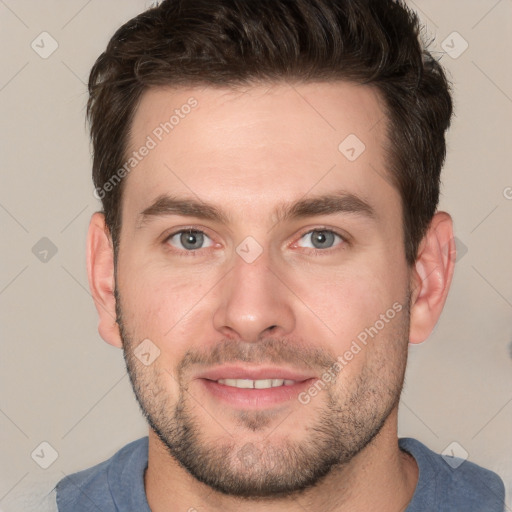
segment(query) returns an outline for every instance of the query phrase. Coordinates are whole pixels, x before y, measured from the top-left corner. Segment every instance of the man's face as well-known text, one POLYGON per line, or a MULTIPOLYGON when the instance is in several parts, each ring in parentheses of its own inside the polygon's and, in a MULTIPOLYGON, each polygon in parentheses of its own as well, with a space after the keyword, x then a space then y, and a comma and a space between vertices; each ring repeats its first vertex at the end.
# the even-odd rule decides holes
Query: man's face
POLYGON ((312 485, 336 466, 342 466, 359 453, 394 416, 405 369, 409 321, 409 271, 405 260, 400 195, 387 179, 385 117, 374 89, 345 83, 257 86, 241 90, 205 88, 151 90, 144 95, 133 120, 129 153, 150 142, 148 154, 126 178, 122 211, 122 226, 117 266, 117 306, 128 368, 140 403, 153 429, 175 458, 198 479, 222 492, 250 497, 290 492, 312 485), (169 133, 157 128, 168 120, 177 108, 181 115, 169 133), (137 347, 146 339, 144 357, 136 357, 137 347), (180 108, 194 100, 195 108, 180 108))

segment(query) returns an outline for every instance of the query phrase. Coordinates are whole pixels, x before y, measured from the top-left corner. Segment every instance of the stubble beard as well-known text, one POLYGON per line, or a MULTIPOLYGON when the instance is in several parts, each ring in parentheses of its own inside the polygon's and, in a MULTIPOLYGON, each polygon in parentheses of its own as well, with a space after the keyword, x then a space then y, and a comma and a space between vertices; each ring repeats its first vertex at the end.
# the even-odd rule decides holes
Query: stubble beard
MULTIPOLYGON (((387 337, 385 354, 374 354, 371 364, 367 364, 356 378, 349 382, 342 378, 330 384, 307 405, 299 405, 290 413, 297 415, 296 423, 306 431, 301 441, 291 441, 271 411, 241 411, 236 415, 237 433, 242 428, 249 432, 263 432, 256 443, 237 438, 221 428, 216 438, 206 434, 204 423, 217 421, 207 415, 205 411, 189 393, 184 376, 187 365, 183 360, 172 374, 155 364, 149 367, 140 364, 133 352, 137 344, 123 323, 120 298, 116 293, 117 316, 123 343, 125 362, 139 406, 150 426, 175 460, 195 478, 220 493, 250 500, 276 499, 298 494, 318 484, 328 475, 344 467, 375 438, 398 403, 404 379, 409 327, 408 307, 391 327, 387 337), (173 401, 164 384, 173 374, 179 385, 179 398, 173 401), (315 407, 316 419, 308 425, 302 425, 303 407, 315 407)), ((281 362, 292 357, 297 360, 297 347, 291 347, 280 339, 265 339, 259 344, 252 344, 248 347, 229 341, 217 348, 210 362, 226 361, 281 362)), ((326 366, 326 357, 319 357, 315 360, 326 366)), ((288 418, 281 423, 289 428, 288 418)), ((303 360, 311 354, 304 351, 303 360)))

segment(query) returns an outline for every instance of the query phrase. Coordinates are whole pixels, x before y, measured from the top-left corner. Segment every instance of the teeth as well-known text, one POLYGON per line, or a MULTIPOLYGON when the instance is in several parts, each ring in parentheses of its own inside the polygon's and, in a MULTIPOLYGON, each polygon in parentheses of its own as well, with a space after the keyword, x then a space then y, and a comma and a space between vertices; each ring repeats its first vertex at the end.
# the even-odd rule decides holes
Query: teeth
POLYGON ((282 385, 284 381, 279 379, 268 379, 264 380, 257 380, 253 381, 254 385, 253 387, 256 389, 266 389, 268 388, 282 386, 282 385))
POLYGON ((243 379, 219 379, 217 382, 224 385, 244 389, 266 389, 275 387, 286 386, 290 386, 296 383, 294 380, 282 379, 263 379, 259 380, 243 379))

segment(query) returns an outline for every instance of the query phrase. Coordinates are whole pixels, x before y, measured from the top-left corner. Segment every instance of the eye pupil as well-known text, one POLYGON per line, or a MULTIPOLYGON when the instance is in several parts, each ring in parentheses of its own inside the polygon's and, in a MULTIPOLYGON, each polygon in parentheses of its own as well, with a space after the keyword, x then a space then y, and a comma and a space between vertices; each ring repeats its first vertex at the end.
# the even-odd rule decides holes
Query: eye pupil
POLYGON ((192 250, 200 248, 202 246, 204 237, 203 234, 197 231, 188 231, 182 233, 180 237, 180 241, 184 248, 192 250))
POLYGON ((334 233, 327 231, 312 231, 312 242, 315 248, 328 248, 332 246, 335 240, 335 236, 334 233))
MULTIPOLYGON (((204 243, 204 235, 201 231, 189 230, 190 231, 185 231, 180 234, 180 242, 183 248, 187 250, 193 250, 200 249, 204 243)), ((323 249, 332 247, 335 241, 335 234, 328 230, 315 230, 310 232, 311 236, 311 242, 314 247, 318 249, 323 249)))

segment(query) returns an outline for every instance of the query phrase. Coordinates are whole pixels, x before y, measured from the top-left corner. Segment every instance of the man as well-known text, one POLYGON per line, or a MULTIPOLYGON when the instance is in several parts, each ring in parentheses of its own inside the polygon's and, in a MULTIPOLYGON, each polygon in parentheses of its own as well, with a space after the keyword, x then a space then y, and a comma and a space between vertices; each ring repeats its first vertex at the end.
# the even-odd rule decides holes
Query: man
POLYGON ((59 511, 279 510, 386 511, 503 511, 504 491, 500 477, 467 461, 455 470, 417 440, 396 438, 398 408, 409 344, 426 340, 441 314, 452 279, 455 257, 451 217, 437 210, 440 171, 445 157, 445 135, 453 109, 443 69, 419 44, 417 18, 399 2, 388 0, 167 0, 120 27, 90 73, 88 111, 94 148, 93 178, 104 212, 93 215, 88 236, 88 269, 91 291, 98 310, 100 335, 109 343, 122 348, 134 391, 150 427, 149 437, 129 444, 108 461, 62 480, 56 488, 59 511))

